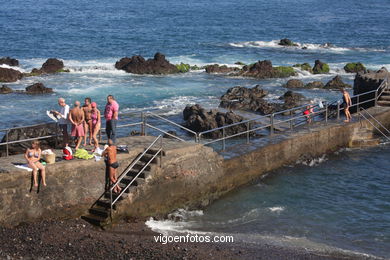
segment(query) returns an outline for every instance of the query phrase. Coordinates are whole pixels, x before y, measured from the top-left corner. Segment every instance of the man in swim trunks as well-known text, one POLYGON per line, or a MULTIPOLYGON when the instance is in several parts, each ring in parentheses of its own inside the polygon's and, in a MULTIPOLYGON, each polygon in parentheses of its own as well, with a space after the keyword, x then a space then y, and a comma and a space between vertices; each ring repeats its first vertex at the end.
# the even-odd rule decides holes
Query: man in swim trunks
MULTIPOLYGON (((115 184, 117 180, 116 174, 116 170, 119 166, 116 156, 117 156, 117 152, 116 147, 113 143, 111 139, 109 139, 108 142, 108 146, 104 151, 102 154, 102 157, 106 157, 105 161, 106 163, 106 168, 108 168, 109 173, 109 177, 111 185, 115 184)), ((122 190, 121 189, 118 185, 116 185, 113 190, 114 192, 118 193, 122 190)))
POLYGON ((349 93, 345 90, 347 89, 342 89, 341 91, 343 94, 343 103, 344 111, 346 118, 347 119, 343 122, 350 122, 352 118, 350 113, 349 109, 352 104, 352 102, 349 93))
POLYGON ((115 144, 116 140, 116 125, 118 120, 118 116, 119 106, 112 95, 108 95, 107 98, 107 103, 105 109, 104 115, 106 120, 106 132, 108 139, 111 139, 115 144))
POLYGON ((87 133, 89 133, 89 145, 92 145, 92 129, 91 112, 91 108, 92 110, 91 103, 91 98, 87 97, 86 99, 85 97, 85 102, 82 108, 82 109, 84 112, 85 121, 84 124, 84 133, 85 131, 84 146, 88 145, 87 144, 87 133))
POLYGON ((76 138, 77 140, 75 149, 77 150, 79 147, 85 134, 84 133, 84 127, 83 125, 85 117, 84 116, 84 112, 80 107, 80 102, 75 100, 74 107, 70 112, 69 115, 69 119, 72 123, 72 127, 71 136, 76 138))

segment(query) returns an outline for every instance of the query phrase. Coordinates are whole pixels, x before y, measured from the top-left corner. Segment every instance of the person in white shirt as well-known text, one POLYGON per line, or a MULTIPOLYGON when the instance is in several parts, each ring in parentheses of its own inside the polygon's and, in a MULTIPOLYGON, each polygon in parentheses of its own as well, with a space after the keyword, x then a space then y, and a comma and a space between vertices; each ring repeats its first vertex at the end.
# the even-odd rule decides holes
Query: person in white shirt
POLYGON ((69 106, 65 103, 65 99, 63 98, 59 98, 58 101, 59 106, 61 107, 59 112, 57 111, 52 111, 53 114, 59 118, 58 122, 59 126, 62 131, 63 135, 63 145, 65 148, 65 146, 68 142, 69 138, 68 131, 68 125, 70 122, 68 118, 69 112, 69 106))

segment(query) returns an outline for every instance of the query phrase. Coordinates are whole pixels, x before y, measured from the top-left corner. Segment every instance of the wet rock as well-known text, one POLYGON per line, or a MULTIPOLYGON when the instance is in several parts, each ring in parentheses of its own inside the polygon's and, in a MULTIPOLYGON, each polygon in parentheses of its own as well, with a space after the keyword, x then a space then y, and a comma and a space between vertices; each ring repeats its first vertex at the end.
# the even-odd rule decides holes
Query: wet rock
POLYGON ((274 67, 272 66, 272 62, 268 60, 263 60, 265 61, 259 61, 251 65, 244 66, 238 75, 243 76, 261 78, 263 79, 268 78, 280 78, 292 76, 296 75, 296 73, 292 67, 283 67, 285 66, 274 67))
POLYGON ((15 92, 9 87, 5 85, 2 85, 0 88, 0 94, 7 94, 15 92))
POLYGON ((341 77, 338 75, 337 75, 327 83, 326 84, 324 87, 324 88, 329 89, 333 89, 340 90, 344 88, 351 88, 352 86, 343 82, 341 77))
POLYGON ((8 68, 4 68, 0 67, 0 82, 14 82, 22 78, 23 74, 20 71, 8 68))
POLYGON ((115 64, 115 68, 119 70, 123 70, 129 73, 140 74, 152 74, 156 75, 161 74, 166 74, 179 73, 178 68, 167 60, 166 60, 164 55, 160 53, 156 53, 153 59, 146 60, 141 56, 134 56, 130 58, 126 57, 120 60, 115 64))
POLYGON ((55 58, 48 58, 39 70, 36 68, 32 69, 31 73, 25 73, 25 76, 35 76, 45 74, 51 74, 61 72, 69 72, 69 70, 65 70, 63 61, 60 60, 55 58))
POLYGON ((290 81, 289 79, 285 85, 286 88, 302 88, 304 87, 304 83, 300 80, 296 79, 291 79, 290 81))
POLYGON ((54 89, 45 87, 42 83, 36 83, 27 87, 26 88, 26 92, 24 93, 31 94, 40 94, 53 93, 53 90, 54 89))
POLYGON ((366 68, 365 67, 362 63, 358 62, 359 63, 348 63, 344 66, 344 70, 348 73, 355 73, 362 72, 366 72, 366 68))
POLYGON ((256 85, 255 87, 249 88, 238 86, 228 89, 226 93, 221 97, 221 101, 219 106, 224 108, 231 109, 253 110, 256 107, 255 102, 260 100, 268 94, 268 92, 262 89, 260 85, 256 85))
POLYGON ((321 60, 317 60, 316 59, 315 64, 312 70, 313 70, 313 74, 324 74, 329 73, 330 69, 329 70, 329 65, 320 61, 321 60))
POLYGON ((11 66, 19 66, 19 61, 16 59, 15 59, 8 57, 2 57, 4 58, 0 58, 0 65, 5 64, 11 66))
POLYGON ((294 43, 294 42, 287 38, 283 38, 285 39, 281 39, 278 44, 278 45, 285 46, 298 46, 298 44, 294 43))
POLYGON ((293 67, 297 67, 301 69, 302 70, 309 71, 307 72, 313 73, 313 70, 309 63, 305 63, 301 64, 297 64, 293 65, 293 67))
POLYGON ((213 65, 207 65, 205 68, 206 73, 216 73, 225 74, 230 73, 235 71, 239 71, 241 69, 234 67, 228 67, 225 65, 219 66, 221 65, 215 64, 213 65))
POLYGON ((289 109, 291 108, 300 106, 307 102, 307 101, 306 97, 301 94, 293 92, 294 91, 287 91, 284 95, 279 98, 279 99, 284 100, 284 109, 289 109))
MULTIPOLYGON (((200 132, 213 129, 219 127, 236 123, 243 121, 243 117, 240 116, 232 112, 223 113, 218 111, 219 110, 213 109, 208 111, 203 108, 198 104, 190 106, 186 106, 183 112, 183 117, 186 122, 185 122, 184 126, 196 132, 200 132)), ((231 135, 240 132, 245 131, 247 128, 246 124, 239 125, 233 126, 225 129, 225 135, 231 135)), ((222 137, 222 130, 218 130, 210 133, 205 134, 206 137, 213 138, 218 138, 222 137)))
POLYGON ((324 84, 320 81, 312 81, 314 82, 310 82, 305 85, 305 88, 323 88, 324 86, 324 84))

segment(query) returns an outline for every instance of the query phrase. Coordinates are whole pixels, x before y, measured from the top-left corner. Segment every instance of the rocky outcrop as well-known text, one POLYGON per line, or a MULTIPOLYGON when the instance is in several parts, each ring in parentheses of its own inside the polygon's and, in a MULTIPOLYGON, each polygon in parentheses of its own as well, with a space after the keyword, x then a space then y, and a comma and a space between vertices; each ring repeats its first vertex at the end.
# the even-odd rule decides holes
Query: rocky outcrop
POLYGON ((343 82, 341 77, 338 75, 337 75, 327 83, 326 84, 324 87, 324 88, 329 89, 342 90, 340 89, 347 88, 351 88, 352 86, 343 82))
POLYGON ((0 94, 7 94, 15 92, 12 90, 12 89, 5 85, 2 85, 0 88, 0 94))
POLYGON ((215 64, 213 65, 207 65, 205 68, 206 73, 214 73, 227 74, 232 72, 239 71, 240 69, 236 67, 228 67, 225 65, 219 66, 221 65, 215 64))
POLYGON ((244 66, 240 72, 237 74, 241 76, 252 77, 254 77, 263 79, 270 78, 282 78, 296 75, 296 73, 292 67, 283 67, 285 66, 274 67, 272 66, 272 62, 268 60, 263 60, 265 61, 259 61, 251 65, 244 66))
POLYGON ((15 59, 8 57, 2 57, 4 58, 0 58, 0 65, 5 64, 9 66, 19 66, 19 61, 16 59, 15 59))
MULTIPOLYGON (((28 127, 15 129, 11 129, 8 134, 8 141, 14 141, 51 135, 60 134, 60 132, 57 128, 56 123, 49 123, 51 124, 46 124, 32 127, 28 127)), ((31 146, 31 141, 27 141, 29 142, 24 142, 12 144, 9 145, 9 154, 19 154, 24 153, 27 148, 31 146)), ((40 140, 42 149, 55 147, 56 142, 54 137, 52 138, 44 139, 40 140)), ((5 151, 6 153, 6 148, 4 145, 0 147, 0 156, 6 156, 5 151)), ((1 142, 6 142, 6 136, 4 136, 1 142)))
POLYGON ((285 39, 281 39, 278 44, 278 45, 285 46, 298 46, 298 44, 294 43, 294 42, 287 38, 283 38, 285 39))
POLYGON ((52 88, 48 88, 43 85, 45 84, 40 83, 36 83, 27 87, 26 88, 26 94, 40 94, 53 93, 53 89, 52 88))
POLYGON ((306 84, 305 83, 305 88, 323 88, 324 86, 324 84, 320 81, 312 81, 314 82, 310 82, 306 84))
POLYGON ((359 63, 348 63, 344 66, 344 70, 348 73, 355 73, 362 72, 366 72, 366 68, 365 67, 362 63, 358 62, 359 63))
POLYGON ((164 74, 168 74, 179 73, 178 68, 167 60, 164 55, 160 53, 156 53, 153 59, 146 60, 141 56, 134 56, 130 58, 126 57, 120 60, 115 64, 115 68, 119 70, 123 70, 129 73, 140 74, 151 74, 155 75, 164 74))
POLYGON ((304 83, 300 80, 296 79, 291 79, 290 81, 289 79, 285 85, 286 88, 302 88, 304 87, 304 83))
POLYGON ((255 87, 249 88, 238 86, 228 89, 226 93, 221 97, 221 101, 219 106, 223 108, 232 109, 251 110, 256 111, 258 106, 258 102, 269 93, 262 89, 260 85, 256 85, 255 87))
POLYGON ((309 63, 305 63, 301 64, 296 64, 292 66, 295 67, 302 69, 301 70, 309 71, 307 72, 313 73, 313 70, 309 63))
POLYGON ((284 109, 289 109, 295 107, 300 106, 307 102, 308 100, 301 94, 290 91, 287 91, 284 95, 279 98, 280 100, 284 100, 284 109))
MULTIPOLYGON (((244 118, 232 112, 223 113, 218 111, 214 109, 208 111, 201 107, 200 105, 196 104, 197 105, 187 106, 186 107, 183 112, 183 119, 187 122, 185 122, 184 126, 196 132, 200 132, 213 129, 219 127, 236 123, 243 121, 244 118)), ((246 124, 240 124, 235 126, 229 127, 225 129, 225 135, 231 135, 247 130, 246 124)), ((213 138, 221 138, 223 134, 222 133, 222 129, 218 131, 214 131, 205 135, 206 137, 213 138)))
POLYGON ((313 70, 313 74, 324 74, 329 73, 330 69, 328 64, 324 63, 319 60, 315 60, 315 64, 312 70, 313 70))
POLYGON ((22 78, 23 74, 20 71, 8 68, 4 68, 0 67, 0 82, 14 82, 22 78))
POLYGON ((34 68, 31 72, 32 73, 26 73, 25 76, 34 76, 44 74, 51 74, 61 72, 69 72, 69 70, 64 70, 64 65, 63 61, 60 60, 55 58, 51 58, 47 59, 40 69, 38 69, 34 68))

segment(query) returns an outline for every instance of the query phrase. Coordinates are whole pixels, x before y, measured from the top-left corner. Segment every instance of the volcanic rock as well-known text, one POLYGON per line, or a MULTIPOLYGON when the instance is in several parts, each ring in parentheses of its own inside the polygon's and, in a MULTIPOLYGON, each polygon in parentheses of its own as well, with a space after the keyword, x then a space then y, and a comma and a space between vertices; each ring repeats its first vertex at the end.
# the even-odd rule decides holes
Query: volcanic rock
POLYGON ((207 65, 205 68, 206 73, 218 73, 225 74, 230 73, 235 71, 239 71, 240 69, 236 67, 228 67, 225 65, 220 66, 217 64, 213 64, 215 65, 207 65))
POLYGON ((119 70, 123 70, 129 73, 140 74, 152 74, 156 75, 161 74, 166 74, 179 73, 178 68, 167 60, 166 60, 164 55, 160 53, 156 53, 153 59, 146 60, 141 56, 134 56, 130 58, 126 57, 116 62, 115 68, 119 70))
POLYGON ((286 88, 302 88, 304 87, 304 83, 300 80, 296 79, 290 79, 290 81, 289 79, 285 85, 286 88))
POLYGON ((64 70, 64 66, 63 61, 59 60, 55 58, 50 58, 46 60, 46 61, 42 66, 40 69, 35 69, 37 68, 32 69, 31 73, 26 73, 25 76, 32 76, 44 74, 50 74, 60 72, 69 72, 69 70, 64 70))
MULTIPOLYGON (((219 127, 236 123, 243 121, 243 117, 240 116, 232 112, 223 113, 216 110, 215 109, 207 111, 198 104, 196 104, 191 106, 187 105, 183 112, 183 117, 186 122, 185 122, 184 126, 196 132, 200 132, 213 129, 219 127)), ((246 124, 239 124, 225 129, 225 135, 232 135, 247 130, 246 124)), ((218 138, 222 137, 222 130, 218 130, 210 133, 203 135, 210 138, 218 138)))
POLYGON ((281 39, 279 43, 278 44, 278 45, 285 46, 298 46, 298 44, 294 43, 294 42, 287 38, 283 38, 285 39, 281 39))
POLYGON ((284 95, 279 98, 279 99, 284 100, 284 109, 288 109, 299 106, 303 105, 307 100, 302 94, 296 93, 291 91, 287 91, 284 95))
POLYGON ((313 74, 324 74, 329 73, 329 65, 320 61, 321 60, 315 60, 315 64, 312 70, 313 70, 313 74))
POLYGON ((272 66, 272 62, 268 60, 263 60, 265 61, 259 61, 251 65, 244 66, 238 75, 243 76, 254 77, 263 79, 268 78, 280 78, 292 76, 296 75, 296 73, 292 67, 283 67, 285 66, 274 67, 272 66))
POLYGON ((4 68, 0 67, 0 82, 14 82, 22 78, 23 74, 20 71, 8 68, 4 68))
POLYGON ((54 89, 45 87, 42 83, 36 83, 27 87, 26 88, 26 92, 24 93, 31 94, 40 94, 53 93, 53 90, 54 89))
POLYGON ((324 87, 324 88, 329 89, 336 89, 351 88, 351 85, 347 84, 343 82, 341 77, 338 75, 337 75, 327 83, 326 84, 324 87))
POLYGON ((366 72, 366 68, 365 67, 362 63, 358 62, 359 63, 348 63, 344 66, 344 70, 348 73, 355 73, 362 72, 366 72))
POLYGON ((0 88, 0 94, 7 94, 15 92, 12 90, 12 89, 5 85, 2 85, 0 88))
POLYGON ((305 85, 305 88, 323 88, 324 86, 324 84, 320 81, 312 81, 314 82, 310 82, 305 85))
POLYGON ((253 110, 256 106, 256 101, 259 101, 269 93, 262 89, 260 85, 256 85, 255 87, 249 88, 238 86, 228 89, 226 93, 221 97, 221 101, 219 106, 225 108, 232 109, 253 110))
POLYGON ((0 58, 0 65, 3 64, 5 64, 11 66, 19 66, 19 61, 16 59, 15 59, 8 57, 2 57, 4 58, 0 58))

